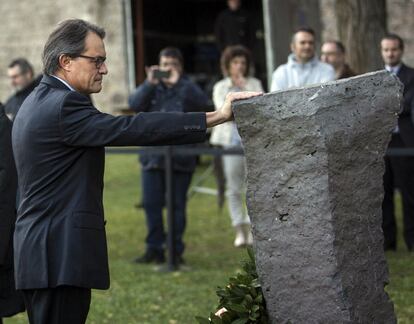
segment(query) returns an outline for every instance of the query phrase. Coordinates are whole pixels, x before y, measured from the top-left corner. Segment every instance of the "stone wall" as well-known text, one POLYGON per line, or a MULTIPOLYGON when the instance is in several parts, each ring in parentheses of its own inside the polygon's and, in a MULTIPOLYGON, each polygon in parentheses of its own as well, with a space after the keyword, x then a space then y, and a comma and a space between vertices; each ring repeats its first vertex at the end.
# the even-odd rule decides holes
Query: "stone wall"
POLYGON ((414 28, 414 1, 410 0, 387 0, 388 22, 388 28, 389 32, 396 33, 400 35, 403 39, 405 43, 405 48, 404 61, 409 65, 414 66, 414 36, 413 32, 414 28))
POLYGON ((104 27, 107 33, 105 41, 107 54, 107 65, 110 73, 104 80, 102 93, 93 96, 96 106, 103 111, 110 112, 126 106, 127 89, 126 74, 126 61, 124 57, 124 46, 123 25, 121 0, 62 0, 58 1, 42 0, 22 0, 18 1, 8 0, 0 0, 0 15, 2 19, 2 33, 0 33, 0 101, 5 102, 11 91, 7 77, 7 67, 10 61, 17 57, 26 57, 34 65, 35 73, 41 73, 41 55, 45 41, 58 22, 68 18, 81 18, 104 27))
MULTIPOLYGON (((409 65, 414 66, 414 35, 411 30, 414 30, 414 21, 412 18, 414 15, 414 1, 410 0, 387 0, 387 8, 388 18, 387 25, 388 31, 399 35, 404 39, 406 46, 404 57, 404 61, 409 65)), ((335 0, 320 0, 321 19, 323 25, 322 40, 337 39, 338 35, 334 10, 334 4, 335 0)))

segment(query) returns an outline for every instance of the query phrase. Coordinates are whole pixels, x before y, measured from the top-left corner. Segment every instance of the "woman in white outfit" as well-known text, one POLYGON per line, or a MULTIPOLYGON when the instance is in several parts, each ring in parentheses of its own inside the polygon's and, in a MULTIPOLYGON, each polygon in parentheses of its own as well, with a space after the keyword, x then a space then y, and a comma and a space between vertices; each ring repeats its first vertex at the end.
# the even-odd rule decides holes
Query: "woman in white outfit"
MULTIPOLYGON (((252 244, 252 237, 250 229, 250 222, 244 202, 246 170, 245 156, 235 155, 223 155, 223 161, 224 173, 226 181, 226 193, 232 224, 236 232, 236 237, 234 243, 235 247, 240 247, 252 244)), ((251 62, 250 51, 242 46, 237 45, 227 47, 223 52, 221 59, 221 67, 224 78, 215 84, 213 90, 213 99, 216 109, 220 108, 223 104, 226 96, 229 92, 246 91, 263 91, 261 83, 258 79, 248 76, 251 62)), ((213 128, 210 143, 214 145, 219 145, 225 148, 229 148, 242 147, 241 140, 234 122, 228 122, 213 128)))

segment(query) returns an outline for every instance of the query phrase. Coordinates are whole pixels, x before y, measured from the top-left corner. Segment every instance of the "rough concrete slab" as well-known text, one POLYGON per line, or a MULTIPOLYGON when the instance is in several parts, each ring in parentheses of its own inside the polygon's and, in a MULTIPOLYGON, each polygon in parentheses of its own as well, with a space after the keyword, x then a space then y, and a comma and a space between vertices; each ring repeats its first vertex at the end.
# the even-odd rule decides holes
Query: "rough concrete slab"
POLYGON ((248 171, 247 204, 252 221, 258 271, 272 323, 396 323, 392 302, 383 290, 388 281, 388 271, 383 249, 383 236, 381 228, 382 176, 384 171, 383 158, 393 128, 395 127, 402 97, 402 85, 396 77, 386 72, 376 72, 345 80, 314 86, 272 93, 260 97, 234 103, 235 119, 245 147, 248 171))

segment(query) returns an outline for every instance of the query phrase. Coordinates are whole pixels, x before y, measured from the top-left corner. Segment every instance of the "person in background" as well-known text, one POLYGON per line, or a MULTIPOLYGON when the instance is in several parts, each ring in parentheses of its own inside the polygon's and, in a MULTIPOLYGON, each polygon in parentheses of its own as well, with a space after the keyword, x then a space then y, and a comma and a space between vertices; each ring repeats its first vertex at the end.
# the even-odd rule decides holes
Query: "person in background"
MULTIPOLYGON (((236 232, 234 243, 235 247, 241 247, 246 245, 251 245, 253 241, 250 228, 250 221, 244 203, 246 171, 246 162, 244 156, 236 155, 223 155, 223 162, 224 172, 226 183, 226 193, 232 224, 236 232)), ((213 99, 216 110, 224 103, 226 96, 229 92, 246 91, 264 91, 260 81, 253 77, 249 76, 249 69, 251 65, 251 58, 249 50, 241 45, 227 47, 222 54, 221 59, 221 67, 224 78, 215 84, 213 90, 213 99)), ((225 148, 237 148, 242 147, 241 139, 234 122, 228 122, 213 128, 211 136, 210 143, 214 145, 219 145, 225 148)))
POLYGON ((16 218, 16 202, 17 176, 13 156, 11 138, 11 132, 12 126, 11 121, 5 116, 4 107, 0 102, 0 324, 3 317, 9 317, 25 310, 23 296, 15 288, 13 257, 13 239, 14 225, 16 218))
MULTIPOLYGON (((394 191, 397 187, 401 194, 403 209, 404 239, 408 250, 412 252, 414 249, 414 156, 385 156, 384 191, 384 197, 382 207, 383 218, 384 246, 384 250, 396 250, 397 246, 397 237, 396 222, 394 212, 394 191)), ((403 108, 399 116, 397 126, 394 130, 389 144, 389 148, 414 148, 414 124, 413 120, 414 116, 413 112, 414 106, 414 69, 404 64, 402 60, 404 49, 404 42, 397 34, 390 34, 383 37, 380 44, 382 57, 385 65, 385 69, 391 73, 396 75, 404 85, 403 100, 402 104, 403 108)))
MULTIPOLYGON (((184 60, 179 48, 168 47, 160 51, 159 58, 159 65, 151 66, 146 69, 147 77, 146 81, 137 88, 129 97, 129 106, 136 112, 185 112, 204 111, 208 103, 208 98, 200 88, 183 74, 184 60), (160 77, 156 76, 160 71, 168 74, 168 76, 160 77)), ((146 250, 144 254, 136 259, 136 263, 161 263, 165 261, 164 253, 166 238, 163 222, 163 208, 165 204, 166 187, 165 178, 165 164, 164 159, 161 155, 151 154, 141 154, 140 159, 142 166, 143 207, 145 211, 147 224, 146 250)), ((186 225, 186 211, 187 193, 196 164, 196 156, 175 156, 173 168, 175 231, 175 250, 178 262, 183 263, 184 244, 183 237, 186 225)))
POLYGON ((254 47, 255 35, 254 27, 248 11, 244 10, 241 6, 242 6, 241 0, 227 0, 228 8, 222 11, 217 17, 215 25, 215 33, 217 45, 220 52, 222 52, 227 46, 234 45, 243 45, 251 50, 254 47))
POLYGON ((331 65, 321 62, 315 54, 315 32, 310 28, 302 27, 297 30, 292 37, 291 46, 292 53, 288 56, 288 62, 278 67, 274 72, 272 76, 271 91, 282 90, 294 87, 300 87, 308 85, 326 82, 335 80, 335 71, 331 65))
POLYGON ((345 59, 346 50, 343 44, 339 41, 330 40, 323 43, 321 50, 321 61, 328 64, 332 65, 335 70, 336 79, 348 78, 356 75, 354 72, 346 62, 345 59))
POLYGON ((34 78, 34 73, 32 65, 24 58, 17 58, 10 63, 8 67, 7 73, 10 83, 15 93, 6 101, 5 106, 5 112, 9 119, 13 121, 19 109, 23 102, 26 98, 40 82, 41 76, 34 78))

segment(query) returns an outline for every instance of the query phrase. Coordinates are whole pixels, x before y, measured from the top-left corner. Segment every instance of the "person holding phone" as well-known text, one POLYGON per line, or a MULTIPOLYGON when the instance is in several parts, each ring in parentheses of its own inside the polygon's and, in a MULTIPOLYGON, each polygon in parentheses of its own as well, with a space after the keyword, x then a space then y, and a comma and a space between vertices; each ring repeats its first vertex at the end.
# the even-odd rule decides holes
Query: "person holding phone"
MULTIPOLYGON (((243 200, 243 196, 245 192, 246 163, 244 156, 236 155, 225 155, 223 158, 223 164, 226 183, 226 193, 232 224, 236 231, 236 235, 234 243, 235 247, 242 247, 246 245, 251 245, 253 241, 250 229, 250 221, 243 200)), ((229 92, 250 91, 263 91, 261 83, 258 79, 249 76, 249 72, 251 64, 251 56, 248 49, 240 45, 227 47, 223 52, 221 59, 221 67, 224 78, 215 84, 213 90, 213 99, 216 110, 224 103, 226 96, 229 92)), ((238 133, 235 123, 232 121, 217 126, 212 132, 210 143, 214 145, 218 145, 227 148, 242 147, 241 139, 238 133)))
MULTIPOLYGON (((129 107, 136 112, 185 112, 204 111, 208 103, 208 99, 205 93, 194 83, 189 80, 183 73, 184 62, 183 57, 179 49, 172 47, 168 47, 160 51, 158 64, 146 68, 147 79, 129 96, 129 107)), ((144 254, 136 259, 136 263, 162 263, 166 260, 164 253, 166 237, 164 229, 162 212, 165 205, 166 186, 165 181, 165 163, 162 155, 140 154, 140 160, 142 167, 142 186, 143 190, 142 203, 146 216, 147 227, 146 250, 144 254)), ((173 166, 174 194, 175 232, 175 250, 177 254, 176 259, 179 263, 183 263, 183 257, 184 247, 183 236, 186 224, 186 196, 196 164, 196 156, 175 156, 173 166)))

